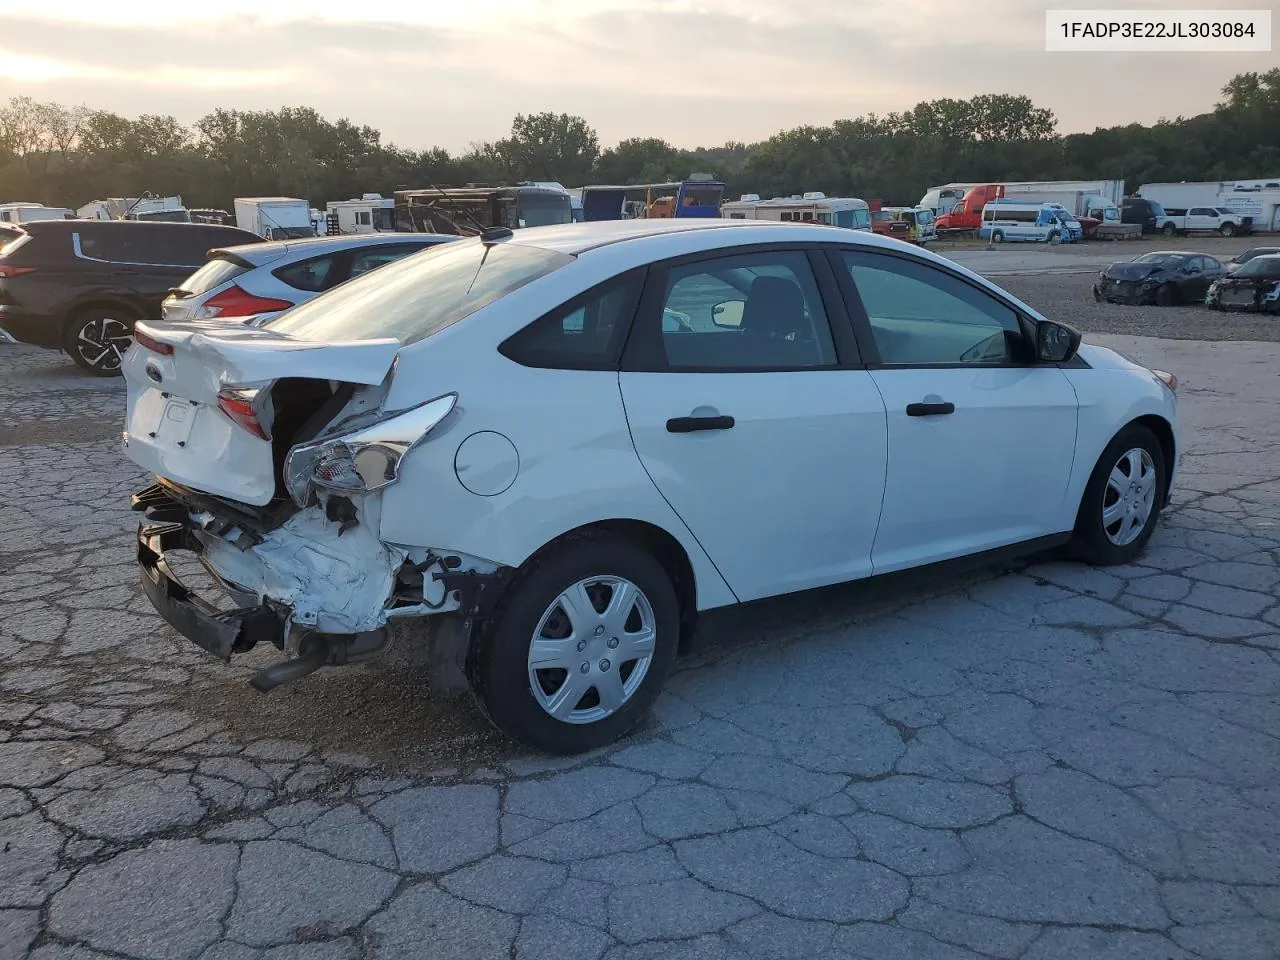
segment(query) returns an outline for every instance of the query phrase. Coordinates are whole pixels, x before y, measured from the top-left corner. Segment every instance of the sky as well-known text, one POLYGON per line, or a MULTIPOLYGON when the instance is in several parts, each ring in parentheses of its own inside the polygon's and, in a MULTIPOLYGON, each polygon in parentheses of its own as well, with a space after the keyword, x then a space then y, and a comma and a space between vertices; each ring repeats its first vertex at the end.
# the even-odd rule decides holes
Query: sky
MULTIPOLYGON (((1045 9, 1067 5, 1033 0, 379 0, 366 6, 346 0, 226 0, 193 4, 170 0, 0 0, 0 102, 20 94, 127 114, 170 114, 189 124, 216 107, 262 109, 303 105, 382 130, 383 141, 417 149, 440 145, 454 152, 507 135, 513 115, 547 110, 581 115, 596 129, 605 148, 629 136, 657 136, 683 147, 761 140, 784 128, 909 108, 922 100, 992 93, 1022 93, 1055 112, 1060 133, 1198 114, 1213 108, 1223 84, 1236 73, 1276 66, 1280 53, 1045 53, 1045 9)), ((1206 0, 1180 5, 1169 0, 1128 0, 1123 7, 1239 9, 1249 0, 1206 0)))

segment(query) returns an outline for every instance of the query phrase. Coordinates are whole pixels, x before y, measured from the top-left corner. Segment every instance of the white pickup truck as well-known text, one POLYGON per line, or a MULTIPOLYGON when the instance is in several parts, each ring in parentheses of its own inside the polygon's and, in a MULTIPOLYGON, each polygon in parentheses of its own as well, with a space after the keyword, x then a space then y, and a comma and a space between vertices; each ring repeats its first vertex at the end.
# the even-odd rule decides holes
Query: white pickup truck
POLYGON ((1196 206, 1188 209, 1165 208, 1163 217, 1158 219, 1157 228, 1166 235, 1184 234, 1194 232, 1216 232, 1225 237, 1229 237, 1250 232, 1251 219, 1223 207, 1196 206))

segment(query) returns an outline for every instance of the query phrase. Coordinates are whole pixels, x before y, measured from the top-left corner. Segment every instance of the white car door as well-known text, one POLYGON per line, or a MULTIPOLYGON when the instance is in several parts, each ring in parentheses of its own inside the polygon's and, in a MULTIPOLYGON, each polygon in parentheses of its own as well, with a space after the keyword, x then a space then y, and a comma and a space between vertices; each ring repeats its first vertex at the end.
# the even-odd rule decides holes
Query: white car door
POLYGON ((1220 220, 1219 216, 1214 209, 1206 207, 1196 207, 1190 209, 1186 221, 1187 230, 1206 231, 1215 231, 1219 228, 1220 220))
POLYGON ((797 247, 692 258, 652 270, 623 360, 620 388, 635 448, 654 483, 706 551, 739 599, 745 601, 867 576, 885 480, 886 412, 869 372, 859 367, 851 326, 826 259, 797 247))
POLYGON ((1073 527, 1075 509, 1064 500, 1073 463, 1079 402, 1069 380, 1057 366, 1036 364, 1015 310, 979 285, 916 257, 867 251, 842 251, 838 256, 863 356, 888 410, 888 459, 885 500, 872 555, 876 573, 906 568, 1063 532, 1073 527))

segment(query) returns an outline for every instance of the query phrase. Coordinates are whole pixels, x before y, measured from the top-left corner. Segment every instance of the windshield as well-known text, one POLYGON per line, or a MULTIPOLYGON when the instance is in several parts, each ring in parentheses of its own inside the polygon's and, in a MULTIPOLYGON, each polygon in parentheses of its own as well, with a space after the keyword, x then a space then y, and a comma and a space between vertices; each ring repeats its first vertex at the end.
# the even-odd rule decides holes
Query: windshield
POLYGON ((519 197, 519 216, 525 227, 566 224, 572 222, 572 212, 570 200, 567 194, 557 196, 553 194, 540 195, 521 193, 519 197))
POLYGON ((308 227, 297 226, 295 227, 271 227, 269 230, 270 235, 268 239, 277 240, 297 239, 316 236, 314 227, 306 226, 308 227))
POLYGON ((1247 263, 1257 257, 1272 254, 1280 253, 1280 248, 1256 248, 1247 250, 1236 258, 1236 262, 1239 264, 1247 263))
POLYGON ((416 342, 469 315, 534 280, 573 261, 571 255, 508 242, 485 245, 478 238, 446 243, 362 275, 267 322, 264 326, 290 336, 308 340, 335 341, 394 338, 405 344, 416 342))
POLYGON ((1224 216, 1229 216, 1234 215, 1234 211, 1227 208, 1215 208, 1217 213, 1224 216))
POLYGON ((927 225, 935 221, 934 214, 929 210, 923 209, 916 212, 915 216, 918 223, 922 225, 927 225))
POLYGON ((1141 255, 1133 260, 1134 263, 1144 263, 1155 264, 1169 262, 1174 262, 1181 258, 1176 255, 1171 255, 1167 253, 1153 253, 1155 252, 1141 255))
POLYGON ((1261 278, 1268 279, 1275 278, 1280 279, 1280 257, 1270 256, 1254 258, 1237 270, 1234 276, 1245 278, 1261 278))

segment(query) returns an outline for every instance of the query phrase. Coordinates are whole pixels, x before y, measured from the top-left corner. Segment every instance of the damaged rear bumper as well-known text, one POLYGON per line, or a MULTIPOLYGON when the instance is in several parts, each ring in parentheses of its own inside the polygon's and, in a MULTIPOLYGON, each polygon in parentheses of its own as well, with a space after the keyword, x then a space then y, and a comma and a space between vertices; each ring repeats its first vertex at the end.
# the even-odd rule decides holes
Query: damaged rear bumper
POLYGON ((259 605, 223 611, 198 596, 183 584, 173 571, 165 556, 167 552, 182 550, 199 554, 202 546, 184 523, 171 522, 140 525, 137 536, 137 553, 143 589, 158 613, 181 634, 209 653, 227 662, 234 653, 245 652, 263 640, 282 646, 287 624, 287 610, 267 601, 259 605))

